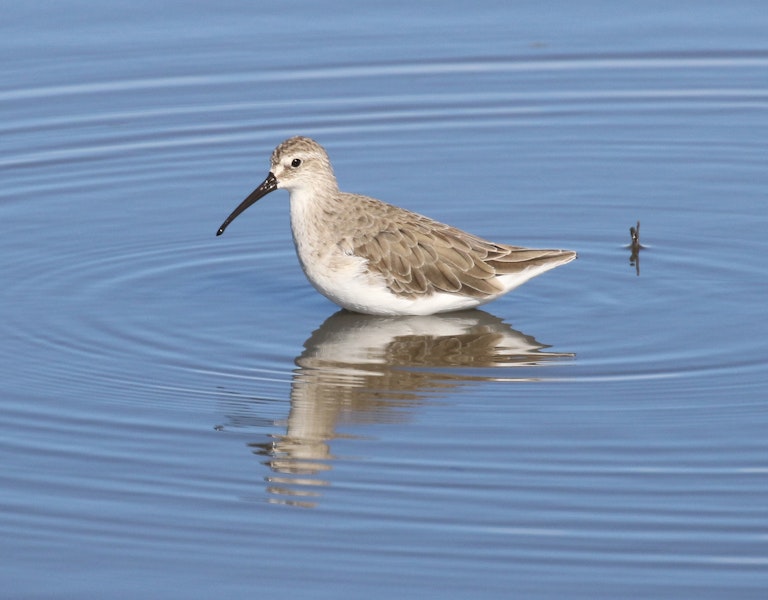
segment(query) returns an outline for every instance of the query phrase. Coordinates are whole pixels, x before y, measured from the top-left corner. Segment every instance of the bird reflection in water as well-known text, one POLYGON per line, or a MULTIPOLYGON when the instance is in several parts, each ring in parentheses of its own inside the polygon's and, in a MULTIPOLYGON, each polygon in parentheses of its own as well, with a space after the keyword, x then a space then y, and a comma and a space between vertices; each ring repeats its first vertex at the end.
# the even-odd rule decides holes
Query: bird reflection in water
POLYGON ((284 434, 274 436, 269 442, 249 444, 254 452, 265 457, 274 475, 267 478, 271 501, 313 507, 322 487, 328 485, 322 474, 330 469, 334 458, 328 442, 339 437, 338 429, 346 424, 394 422, 408 418, 409 408, 430 396, 444 396, 473 381, 536 381, 529 368, 519 377, 512 376, 509 367, 532 367, 573 358, 574 354, 550 352, 532 337, 515 330, 493 315, 479 310, 429 316, 397 317, 377 317, 352 313, 342 310, 331 316, 305 342, 305 349, 297 359, 291 387, 290 409, 284 434), (503 373, 486 371, 505 366, 503 373))

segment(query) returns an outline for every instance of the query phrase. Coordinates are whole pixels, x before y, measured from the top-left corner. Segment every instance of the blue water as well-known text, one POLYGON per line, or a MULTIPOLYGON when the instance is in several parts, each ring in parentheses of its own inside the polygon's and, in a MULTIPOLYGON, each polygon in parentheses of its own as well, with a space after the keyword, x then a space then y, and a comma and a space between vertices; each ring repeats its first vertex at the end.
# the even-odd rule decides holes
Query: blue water
POLYGON ((0 596, 11 598, 244 598, 278 594, 317 598, 500 598, 763 598, 768 585, 768 312, 765 299, 768 166, 768 14, 761 3, 579 3, 381 4, 295 2, 260 6, 233 0, 203 7, 180 3, 19 3, 5 7, 0 27, 0 212, 3 224, 0 340, 0 596), (342 189, 385 199, 503 243, 577 249, 580 260, 546 274, 479 311, 425 318, 378 319, 341 312, 307 284, 292 248, 285 192, 275 192, 237 219, 222 238, 214 235, 225 216, 265 177, 272 147, 295 133, 316 137, 329 151, 342 189), (639 219, 643 250, 632 260, 629 230, 639 219))

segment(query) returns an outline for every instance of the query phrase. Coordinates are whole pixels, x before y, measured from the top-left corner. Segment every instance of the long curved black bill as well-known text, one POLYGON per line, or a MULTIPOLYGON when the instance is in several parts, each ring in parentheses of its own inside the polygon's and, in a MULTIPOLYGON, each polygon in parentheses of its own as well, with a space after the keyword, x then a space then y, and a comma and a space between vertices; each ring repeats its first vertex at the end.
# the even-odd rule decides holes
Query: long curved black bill
POLYGON ((221 235, 232 221, 254 203, 264 196, 277 189, 277 181, 274 174, 270 172, 267 177, 224 221, 218 230, 216 236, 221 235))

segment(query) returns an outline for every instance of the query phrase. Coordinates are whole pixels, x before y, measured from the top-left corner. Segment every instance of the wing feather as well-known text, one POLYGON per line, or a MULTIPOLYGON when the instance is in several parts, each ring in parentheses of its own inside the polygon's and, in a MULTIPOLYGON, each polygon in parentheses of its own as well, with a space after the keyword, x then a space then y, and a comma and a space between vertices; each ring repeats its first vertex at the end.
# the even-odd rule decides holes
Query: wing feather
POLYGON ((497 278, 501 275, 511 275, 549 263, 562 262, 576 255, 570 251, 533 249, 493 243, 450 226, 436 222, 421 215, 380 202, 366 205, 358 200, 359 210, 371 210, 379 218, 371 218, 366 227, 360 228, 353 242, 353 253, 366 259, 370 270, 381 275, 387 285, 395 294, 410 298, 433 294, 437 292, 458 293, 480 298, 498 295, 505 290, 497 278))

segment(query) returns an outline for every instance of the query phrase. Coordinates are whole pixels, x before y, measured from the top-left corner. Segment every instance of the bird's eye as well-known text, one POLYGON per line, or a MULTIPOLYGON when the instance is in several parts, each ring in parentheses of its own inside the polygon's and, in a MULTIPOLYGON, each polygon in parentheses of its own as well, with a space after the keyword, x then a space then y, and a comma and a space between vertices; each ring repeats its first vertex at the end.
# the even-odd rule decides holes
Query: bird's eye
POLYGON ((291 165, 294 168, 296 168, 300 166, 302 161, 301 160, 301 159, 296 158, 292 160, 291 165))

